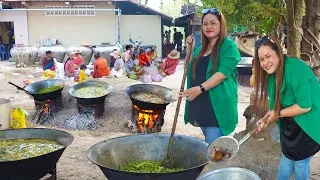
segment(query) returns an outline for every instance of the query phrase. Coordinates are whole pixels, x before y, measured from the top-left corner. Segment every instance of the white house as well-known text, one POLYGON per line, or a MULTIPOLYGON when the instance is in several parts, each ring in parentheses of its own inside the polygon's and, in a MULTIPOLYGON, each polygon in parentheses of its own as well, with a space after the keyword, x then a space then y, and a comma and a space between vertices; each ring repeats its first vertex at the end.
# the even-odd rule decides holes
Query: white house
MULTIPOLYGON (((135 1, 125 0, 88 0, 86 1, 80 0, 2 0, 3 10, 0 9, 0 22, 12 22, 13 31, 16 38, 16 44, 21 43, 29 45, 36 45, 41 37, 56 38, 65 48, 75 45, 80 45, 84 43, 91 45, 101 45, 101 43, 106 43, 115 44, 119 39, 121 44, 128 44, 129 34, 134 41, 139 38, 143 41, 142 45, 156 45, 158 53, 161 55, 163 38, 162 35, 163 25, 170 26, 172 22, 171 17, 139 4, 135 1), (122 12, 118 15, 118 10, 122 12)), ((6 36, 6 32, 11 26, 0 25, 0 36, 6 36)))

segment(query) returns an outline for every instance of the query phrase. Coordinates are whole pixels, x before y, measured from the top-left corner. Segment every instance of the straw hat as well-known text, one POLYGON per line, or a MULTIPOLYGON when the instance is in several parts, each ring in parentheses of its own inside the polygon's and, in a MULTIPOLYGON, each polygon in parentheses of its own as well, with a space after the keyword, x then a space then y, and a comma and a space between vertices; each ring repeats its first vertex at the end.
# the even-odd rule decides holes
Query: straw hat
POLYGON ((119 51, 115 51, 112 53, 109 54, 115 58, 115 59, 119 59, 120 57, 120 52, 119 51))
POLYGON ((175 49, 173 49, 168 55, 169 58, 172 59, 179 59, 180 57, 180 52, 179 52, 175 49))

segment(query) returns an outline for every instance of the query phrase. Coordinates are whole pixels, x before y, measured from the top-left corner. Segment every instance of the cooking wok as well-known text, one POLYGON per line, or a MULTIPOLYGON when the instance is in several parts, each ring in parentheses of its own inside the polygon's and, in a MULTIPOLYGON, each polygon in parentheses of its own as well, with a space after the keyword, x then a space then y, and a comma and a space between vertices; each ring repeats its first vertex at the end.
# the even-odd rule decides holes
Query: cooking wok
POLYGON ((39 179, 44 176, 53 169, 67 146, 69 146, 73 141, 74 137, 70 134, 66 132, 52 129, 34 128, 26 129, 4 130, 0 130, 0 140, 18 139, 25 138, 38 138, 51 140, 56 141, 63 145, 64 147, 56 151, 39 156, 20 160, 14 161, 8 161, 0 162, 0 179, 7 180, 34 180, 39 179))
POLYGON ((90 106, 91 105, 100 104, 104 102, 106 96, 113 90, 113 86, 107 83, 98 81, 87 81, 89 82, 85 82, 74 85, 69 91, 69 94, 77 99, 77 102, 81 104, 82 105, 90 106), (88 87, 89 86, 99 86, 104 88, 107 90, 103 96, 92 98, 85 98, 77 97, 74 92, 79 89, 84 87, 88 87))
POLYGON ((8 83, 15 86, 20 90, 26 91, 27 94, 33 96, 34 99, 40 101, 51 100, 61 96, 61 93, 65 85, 65 81, 64 80, 56 79, 52 79, 48 80, 44 80, 33 83, 29 85, 24 88, 22 88, 10 82, 8 83), (53 86, 60 86, 63 88, 54 91, 52 92, 41 94, 37 94, 41 89, 50 87, 53 86))
POLYGON ((173 157, 175 167, 183 167, 185 170, 169 173, 140 173, 128 172, 119 170, 119 165, 125 165, 129 162, 130 163, 137 161, 149 160, 156 161, 161 161, 166 157, 169 138, 169 134, 142 134, 144 135, 124 136, 106 140, 96 144, 89 148, 88 153, 88 157, 94 164, 98 165, 106 177, 110 180, 181 180, 195 180, 199 175, 208 161, 206 157, 206 151, 208 144, 198 139, 191 137, 180 135, 175 135, 175 142, 172 148, 172 159, 173 157))
POLYGON ((160 110, 165 109, 168 104, 171 103, 172 99, 172 90, 168 88, 162 86, 150 84, 134 84, 136 85, 132 85, 126 88, 126 91, 128 95, 132 101, 132 103, 140 108, 144 109, 155 110, 160 110), (153 93, 159 95, 165 98, 166 102, 167 103, 161 104, 151 103, 138 100, 133 98, 132 95, 135 93, 140 93, 138 92, 142 92, 153 93))

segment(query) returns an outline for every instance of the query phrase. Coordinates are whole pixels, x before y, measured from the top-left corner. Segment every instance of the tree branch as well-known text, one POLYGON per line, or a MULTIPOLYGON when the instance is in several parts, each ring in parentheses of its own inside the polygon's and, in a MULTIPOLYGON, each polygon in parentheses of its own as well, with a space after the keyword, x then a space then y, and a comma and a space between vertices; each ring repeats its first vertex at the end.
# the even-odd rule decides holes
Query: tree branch
POLYGON ((309 36, 310 34, 312 44, 316 47, 319 52, 320 52, 320 42, 318 38, 308 29, 305 30, 309 33, 309 36))

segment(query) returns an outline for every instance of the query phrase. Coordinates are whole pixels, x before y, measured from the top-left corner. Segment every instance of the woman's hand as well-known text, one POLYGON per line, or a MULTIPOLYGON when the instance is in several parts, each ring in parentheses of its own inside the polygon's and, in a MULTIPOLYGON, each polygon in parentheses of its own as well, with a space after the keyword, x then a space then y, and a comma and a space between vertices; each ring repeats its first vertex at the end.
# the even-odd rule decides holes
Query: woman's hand
POLYGON ((195 39, 193 34, 191 34, 191 35, 187 37, 186 42, 186 49, 188 50, 191 44, 194 48, 195 44, 195 39))
POLYGON ((179 93, 180 97, 187 97, 185 98, 189 101, 195 100, 194 99, 199 96, 202 92, 199 86, 195 86, 197 87, 193 87, 184 91, 185 92, 181 92, 179 93))
POLYGON ((275 111, 273 110, 271 111, 269 111, 269 116, 267 122, 267 124, 273 123, 274 122, 279 118, 275 111))

